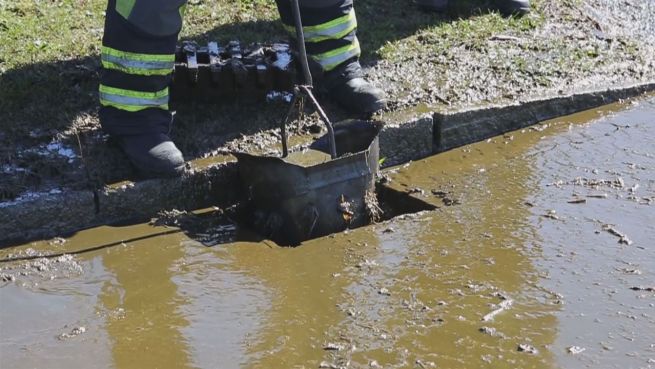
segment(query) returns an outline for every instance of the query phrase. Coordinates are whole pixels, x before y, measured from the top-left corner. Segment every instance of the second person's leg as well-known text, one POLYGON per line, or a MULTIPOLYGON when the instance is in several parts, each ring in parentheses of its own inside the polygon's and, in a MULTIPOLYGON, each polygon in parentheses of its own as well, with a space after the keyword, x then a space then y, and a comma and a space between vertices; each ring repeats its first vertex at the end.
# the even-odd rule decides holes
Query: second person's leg
MULTIPOLYGON (((358 60, 361 53, 360 46, 356 36, 357 22, 353 5, 353 0, 299 0, 306 48, 310 58, 319 66, 322 76, 318 76, 319 84, 335 102, 356 113, 371 113, 381 109, 386 105, 386 97, 383 91, 375 87, 365 80, 358 60)), ((291 0, 276 0, 282 21, 287 29, 295 36, 294 27, 294 20, 291 5, 291 0)))

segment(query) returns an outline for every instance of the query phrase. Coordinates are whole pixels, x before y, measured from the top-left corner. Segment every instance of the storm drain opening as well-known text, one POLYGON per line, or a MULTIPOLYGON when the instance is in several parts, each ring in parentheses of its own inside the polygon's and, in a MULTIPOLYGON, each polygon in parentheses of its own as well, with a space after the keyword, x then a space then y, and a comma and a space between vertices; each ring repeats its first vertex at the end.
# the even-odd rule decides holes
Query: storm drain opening
POLYGON ((377 222, 387 221, 403 215, 414 214, 425 211, 432 211, 438 208, 434 205, 428 203, 405 192, 398 191, 382 184, 378 183, 376 186, 376 194, 379 208, 381 209, 381 216, 377 220, 377 222))
MULTIPOLYGON (((382 184, 376 183, 374 192, 369 192, 365 204, 366 212, 363 216, 363 220, 356 223, 349 223, 349 215, 339 203, 340 198, 335 201, 335 210, 341 213, 344 227, 334 232, 309 234, 305 239, 299 239, 297 229, 285 230, 283 219, 262 211, 259 207, 252 203, 234 207, 226 213, 234 222, 232 229, 241 235, 241 241, 246 237, 251 241, 271 240, 280 246, 299 246, 302 242, 322 237, 349 229, 355 229, 391 220, 399 216, 438 209, 437 207, 413 196, 405 192, 398 191, 382 184)), ((313 221, 311 210, 303 214, 308 217, 297 221, 306 223, 313 221)), ((221 226, 223 230, 229 228, 225 226, 221 226)))
MULTIPOLYGON (((180 211, 164 211, 151 221, 151 225, 171 227, 177 227, 188 237, 208 247, 237 242, 262 242, 270 239, 280 246, 298 246, 304 241, 322 237, 327 235, 310 237, 305 240, 299 241, 291 233, 285 233, 284 229, 275 230, 272 224, 262 223, 263 215, 255 204, 244 202, 225 209, 211 208, 192 212, 180 211)), ((391 220, 403 215, 435 210, 437 207, 413 196, 405 192, 398 191, 380 183, 375 183, 375 193, 371 192, 366 205, 367 210, 365 221, 342 229, 355 229, 391 220)))
MULTIPOLYGON (((341 213, 343 221, 339 229, 334 231, 309 234, 301 240, 295 229, 290 230, 283 228, 284 223, 271 224, 271 218, 255 207, 251 206, 243 209, 243 212, 236 217, 237 221, 265 239, 269 239, 281 246, 299 246, 302 242, 323 237, 349 229, 355 229, 390 220, 402 215, 420 213, 418 212, 435 210, 437 207, 410 195, 380 184, 375 184, 375 190, 367 193, 364 206, 366 211, 358 222, 351 222, 356 215, 349 212, 343 203, 337 204, 345 199, 338 199, 335 203, 335 210, 341 213)), ((306 222, 313 221, 311 212, 307 212, 308 217, 300 220, 306 222)), ((273 222, 283 220, 273 218, 273 222)))

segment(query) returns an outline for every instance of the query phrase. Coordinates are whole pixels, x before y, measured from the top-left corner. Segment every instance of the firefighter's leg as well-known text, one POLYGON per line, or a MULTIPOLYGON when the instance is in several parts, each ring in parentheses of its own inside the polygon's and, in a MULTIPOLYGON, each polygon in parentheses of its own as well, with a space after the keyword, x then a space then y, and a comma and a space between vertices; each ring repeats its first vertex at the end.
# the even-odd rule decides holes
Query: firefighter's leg
MULTIPOLYGON (((383 91, 375 87, 365 80, 358 59, 360 55, 360 46, 356 36, 357 22, 353 5, 353 0, 300 0, 300 8, 307 52, 314 63, 319 66, 320 74, 317 79, 317 83, 328 93, 331 98, 344 107, 354 112, 361 113, 371 113, 381 109, 386 105, 386 97, 383 91)), ((291 34, 295 36, 293 15, 290 0, 276 0, 282 21, 291 34)))
POLYGON ((174 55, 177 39, 182 23, 182 15, 186 0, 109 0, 106 13, 105 30, 102 44, 101 59, 103 68, 99 90, 100 104, 100 122, 104 130, 115 138, 141 174, 148 177, 173 176, 182 172, 184 164, 183 156, 168 136, 173 117, 168 107, 169 97, 168 87, 174 64, 174 55))

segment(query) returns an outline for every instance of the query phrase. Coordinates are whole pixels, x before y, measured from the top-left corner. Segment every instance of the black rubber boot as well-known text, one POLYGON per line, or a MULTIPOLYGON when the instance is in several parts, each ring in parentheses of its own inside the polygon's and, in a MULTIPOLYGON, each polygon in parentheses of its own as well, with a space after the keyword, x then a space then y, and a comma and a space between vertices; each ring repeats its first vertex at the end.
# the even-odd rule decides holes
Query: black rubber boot
POLYGON ((185 161, 182 154, 179 150, 167 135, 162 133, 151 133, 149 134, 122 136, 116 138, 119 145, 127 155, 132 163, 143 178, 152 178, 175 177, 183 174, 185 161))
POLYGON ((449 10, 456 10, 460 8, 472 10, 472 9, 497 11, 506 16, 515 15, 526 15, 530 10, 530 4, 529 0, 445 0, 415 0, 416 4, 420 7, 426 10, 440 12, 445 12, 449 10))
POLYGON ((530 4, 529 0, 493 0, 492 3, 492 9, 498 11, 502 14, 506 16, 515 15, 524 15, 530 12, 530 4))
POLYGON ((354 60, 344 64, 325 74, 321 82, 321 87, 333 101, 337 103, 344 108, 354 113, 361 114, 370 114, 385 108, 387 101, 386 94, 380 89, 374 86, 363 78, 361 66, 358 61, 354 60))
POLYGON ((448 10, 448 6, 449 0, 415 0, 415 3, 421 8, 425 10, 439 12, 444 12, 448 10))

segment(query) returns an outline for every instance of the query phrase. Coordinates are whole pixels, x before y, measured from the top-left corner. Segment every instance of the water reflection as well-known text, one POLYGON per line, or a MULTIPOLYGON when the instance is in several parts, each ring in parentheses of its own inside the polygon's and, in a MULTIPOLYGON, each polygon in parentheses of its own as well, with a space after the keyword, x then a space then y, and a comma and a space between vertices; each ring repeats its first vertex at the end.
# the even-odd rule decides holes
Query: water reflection
POLYGON ((158 238, 131 243, 119 248, 115 248, 103 255, 102 262, 113 278, 105 283, 99 298, 100 309, 109 312, 105 328, 111 340, 113 363, 117 368, 191 368, 190 348, 187 341, 181 331, 189 325, 187 318, 179 312, 179 306, 186 303, 185 298, 179 295, 177 286, 172 279, 178 273, 175 263, 184 256, 184 251, 175 240, 179 240, 181 236, 172 236, 166 239, 158 238))
MULTIPOLYGON (((417 162, 391 175, 391 185, 401 191, 409 190, 440 207, 435 211, 308 242, 297 248, 279 248, 266 243, 240 242, 207 247, 196 241, 213 232, 209 229, 141 240, 74 257, 84 267, 81 275, 58 274, 52 281, 38 280, 40 288, 23 284, 28 278, 0 287, 2 333, 7 336, 0 347, 4 367, 62 367, 82 362, 69 359, 93 353, 93 366, 125 368, 296 368, 336 367, 365 368, 441 367, 446 368, 542 368, 596 365, 592 355, 568 355, 565 350, 568 345, 584 344, 588 352, 612 365, 643 364, 652 350, 652 295, 629 287, 652 285, 655 256, 648 244, 655 236, 651 225, 655 216, 647 199, 655 199, 651 126, 624 115, 609 123, 583 127, 574 125, 599 116, 587 113, 500 137, 417 162), (624 187, 604 189, 609 196, 582 204, 566 202, 590 189, 569 182, 577 176, 592 177, 594 167, 608 171, 599 174, 623 177, 624 187), (89 330, 77 340, 52 343, 66 324, 85 325, 89 330), (622 245, 598 223, 608 222, 630 235, 634 245, 622 245)), ((104 227, 80 233, 59 251, 76 249, 76 245, 108 242, 160 232, 161 228, 142 225, 119 228, 104 227)))

